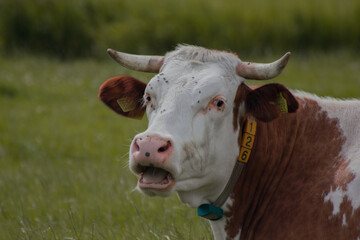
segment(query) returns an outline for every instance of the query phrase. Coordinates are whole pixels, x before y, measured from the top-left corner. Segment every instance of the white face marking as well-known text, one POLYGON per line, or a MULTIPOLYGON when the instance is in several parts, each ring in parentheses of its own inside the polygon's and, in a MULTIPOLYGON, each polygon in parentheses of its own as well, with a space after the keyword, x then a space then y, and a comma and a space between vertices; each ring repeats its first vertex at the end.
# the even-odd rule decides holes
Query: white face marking
MULTIPOLYGON (((197 207, 202 204, 216 199, 226 184, 236 160, 239 150, 237 141, 238 133, 233 131, 233 106, 237 88, 243 80, 235 75, 236 58, 234 62, 232 71, 218 63, 179 60, 175 59, 166 60, 160 73, 152 78, 145 91, 144 101, 147 105, 147 115, 149 120, 148 129, 144 132, 137 135, 137 137, 142 136, 153 135, 171 139, 174 148, 171 156, 167 163, 167 167, 175 178, 176 183, 172 190, 177 191, 181 200, 193 207, 197 207)), ((136 168, 133 163, 130 155, 130 168, 136 168)), ((229 59, 234 60, 235 56, 229 54, 229 59)))

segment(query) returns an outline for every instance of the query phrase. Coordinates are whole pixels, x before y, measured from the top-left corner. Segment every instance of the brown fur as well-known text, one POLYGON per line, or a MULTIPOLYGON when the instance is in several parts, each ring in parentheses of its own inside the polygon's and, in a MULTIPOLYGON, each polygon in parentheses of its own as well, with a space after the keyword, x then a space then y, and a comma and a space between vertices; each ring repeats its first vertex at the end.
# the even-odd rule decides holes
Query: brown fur
MULTIPOLYGON (((333 206, 331 202, 325 202, 324 198, 332 189, 334 190, 338 187, 344 188, 354 178, 353 174, 346 170, 347 163, 340 156, 341 148, 345 141, 336 119, 330 119, 325 112, 321 110, 317 103, 311 100, 307 100, 303 102, 299 101, 301 106, 296 113, 284 114, 269 123, 258 121, 258 127, 254 150, 231 196, 234 201, 225 214, 227 218, 226 230, 228 238, 232 239, 241 231, 241 239, 356 239, 360 234, 360 209, 353 209, 349 200, 345 197, 341 205, 339 214, 332 216, 333 206), (347 225, 343 225, 343 217, 345 213, 347 225)), ((244 86, 240 86, 238 91, 238 93, 244 91, 244 86)), ((234 105, 241 105, 236 100, 234 105)), ((242 119, 238 119, 241 125, 242 119)), ((234 124, 235 129, 238 124, 234 124)))
POLYGON ((255 89, 255 90, 250 91, 246 97, 245 104, 246 112, 252 115, 261 121, 268 122, 280 116, 280 112, 275 103, 281 92, 287 101, 288 109, 289 113, 297 111, 298 105, 297 101, 287 88, 280 84, 268 84, 255 89))
POLYGON ((142 100, 146 86, 146 84, 132 77, 128 76, 116 76, 105 81, 100 87, 98 96, 106 105, 117 113, 126 117, 135 118, 141 118, 145 111, 142 100), (117 101, 119 99, 123 99, 125 98, 128 103, 134 106, 134 109, 128 112, 124 112, 119 105, 117 101))

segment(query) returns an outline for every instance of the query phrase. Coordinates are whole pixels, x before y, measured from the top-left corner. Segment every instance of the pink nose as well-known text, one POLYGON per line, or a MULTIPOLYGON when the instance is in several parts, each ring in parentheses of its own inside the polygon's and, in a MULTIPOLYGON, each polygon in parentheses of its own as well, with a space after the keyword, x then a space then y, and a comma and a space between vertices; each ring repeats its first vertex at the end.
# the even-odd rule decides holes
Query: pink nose
POLYGON ((132 146, 131 151, 133 158, 134 164, 140 164, 145 166, 152 165, 158 166, 164 165, 169 158, 171 154, 173 148, 172 144, 170 140, 155 136, 148 136, 144 137, 139 137, 135 139, 132 146))

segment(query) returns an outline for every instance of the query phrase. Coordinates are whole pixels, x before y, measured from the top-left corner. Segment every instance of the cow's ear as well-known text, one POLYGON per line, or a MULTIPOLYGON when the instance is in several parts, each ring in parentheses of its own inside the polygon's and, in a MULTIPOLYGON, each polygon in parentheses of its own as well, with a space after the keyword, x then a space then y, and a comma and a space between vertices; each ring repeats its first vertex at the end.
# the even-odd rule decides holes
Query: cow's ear
POLYGON ((109 107, 117 113, 126 117, 140 119, 143 117, 145 110, 143 103, 143 97, 146 86, 146 84, 132 77, 128 76, 117 76, 107 80, 100 86, 99 93, 98 97, 109 107))
POLYGON ((295 112, 298 108, 298 103, 296 99, 288 89, 284 86, 280 84, 267 84, 249 92, 246 98, 245 103, 246 111, 251 114, 256 118, 262 121, 267 122, 271 121, 276 118, 280 116, 280 114, 288 112, 290 113, 295 112))

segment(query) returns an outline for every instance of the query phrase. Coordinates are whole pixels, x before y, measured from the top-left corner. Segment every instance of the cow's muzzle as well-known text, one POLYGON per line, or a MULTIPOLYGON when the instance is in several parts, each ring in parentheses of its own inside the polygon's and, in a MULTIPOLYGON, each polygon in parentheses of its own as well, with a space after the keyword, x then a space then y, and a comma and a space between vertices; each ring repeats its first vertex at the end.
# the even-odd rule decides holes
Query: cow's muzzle
POLYGON ((138 187, 141 189, 149 189, 162 191, 166 191, 172 188, 175 183, 175 180, 170 170, 168 161, 171 156, 173 149, 173 144, 171 140, 163 138, 156 136, 150 136, 140 136, 135 139, 134 140, 131 147, 131 152, 132 164, 131 168, 135 173, 139 175, 138 187))

